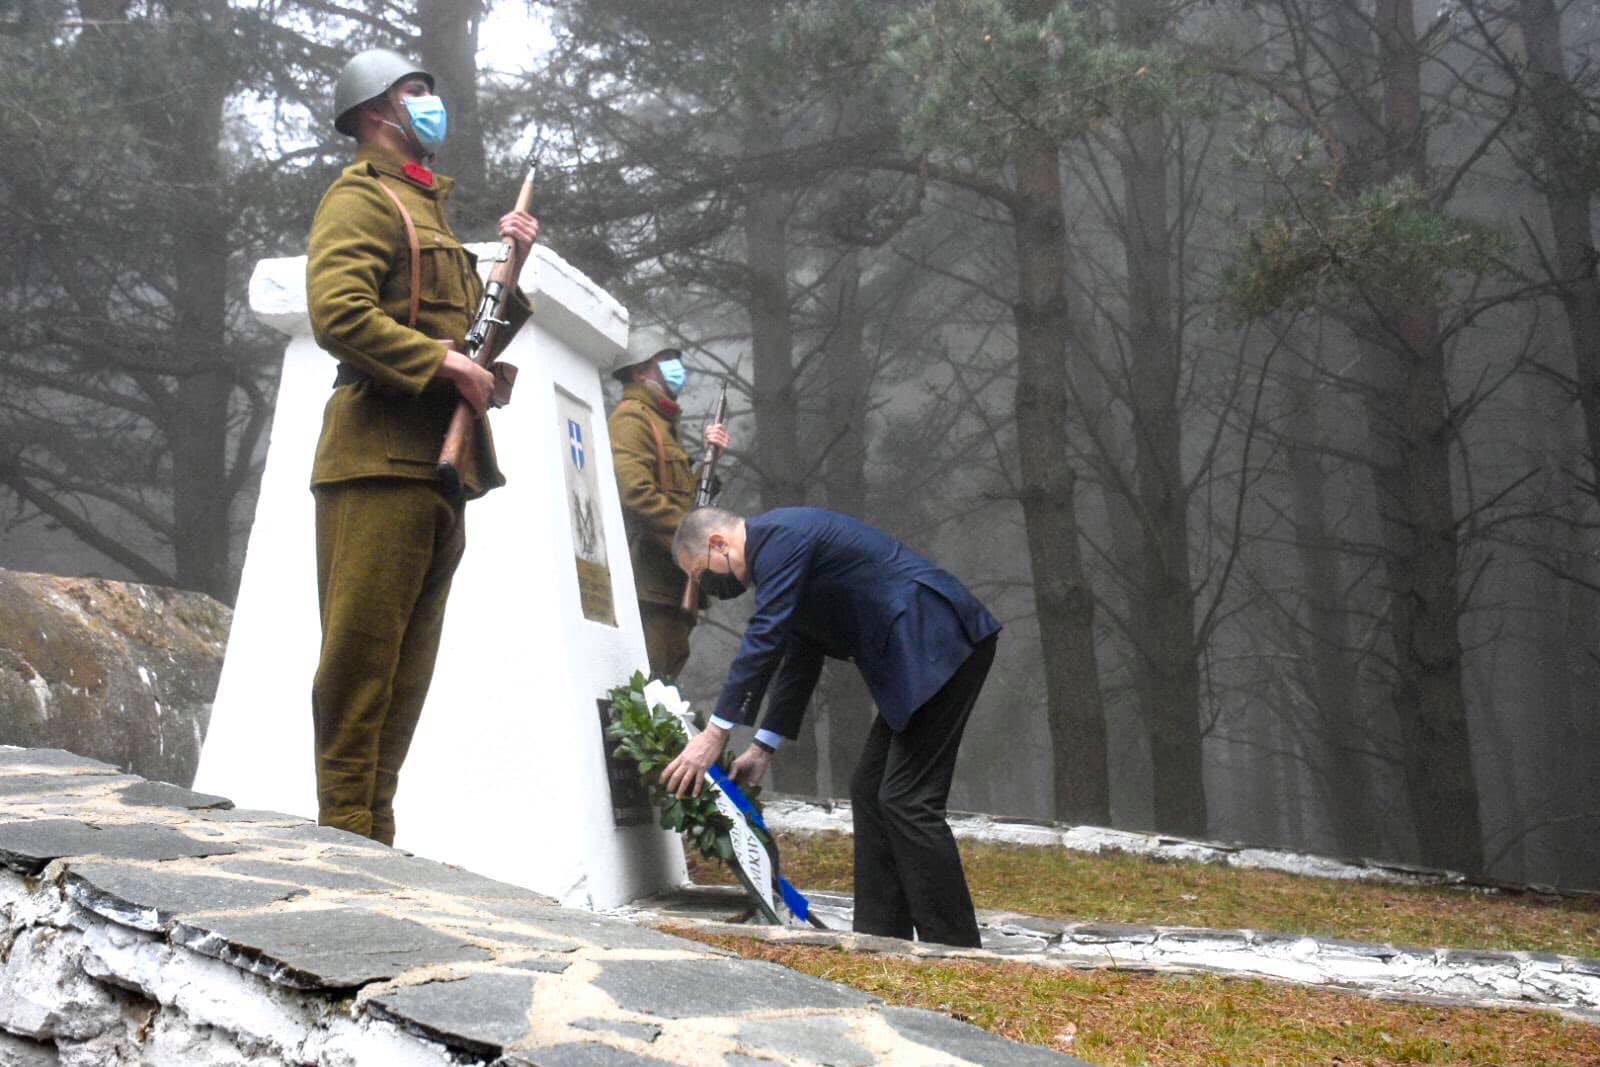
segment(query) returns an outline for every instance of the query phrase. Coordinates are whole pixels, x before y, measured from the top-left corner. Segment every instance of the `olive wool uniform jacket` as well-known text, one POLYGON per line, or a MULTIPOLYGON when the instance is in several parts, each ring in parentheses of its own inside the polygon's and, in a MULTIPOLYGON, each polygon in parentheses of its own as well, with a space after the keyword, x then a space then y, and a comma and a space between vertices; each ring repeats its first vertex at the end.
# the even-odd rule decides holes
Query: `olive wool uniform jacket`
POLYGON ((893 731, 903 731, 917 710, 941 689, 981 641, 1003 627, 957 579, 896 540, 852 517, 817 508, 780 508, 746 520, 745 556, 757 602, 716 707, 716 716, 737 724, 752 724, 769 682, 773 691, 762 727, 791 739, 795 738, 825 657, 853 660, 866 682, 882 717, 893 731))
POLYGON ((696 485, 690 459, 678 438, 678 416, 664 413, 654 393, 641 383, 630 383, 608 421, 614 468, 626 528, 637 594, 640 602, 679 606, 686 578, 671 557, 671 547, 678 524, 693 506, 696 485))
MULTIPOLYGON (((446 383, 433 381, 449 343, 460 351, 483 290, 473 258, 451 231, 443 212, 453 179, 430 174, 382 148, 366 144, 325 194, 312 224, 308 252, 306 296, 316 343, 350 368, 354 383, 334 390, 326 406, 312 473, 312 486, 369 478, 434 479, 437 456, 459 395, 446 383), (413 220, 420 247, 420 302, 415 329, 408 327, 411 270, 409 246, 402 218, 380 182, 396 194, 413 220)), ((480 419, 473 461, 462 474, 469 498, 503 485, 485 419, 480 419)), ((509 303, 509 327, 499 335, 508 340, 532 310, 520 290, 509 303)))

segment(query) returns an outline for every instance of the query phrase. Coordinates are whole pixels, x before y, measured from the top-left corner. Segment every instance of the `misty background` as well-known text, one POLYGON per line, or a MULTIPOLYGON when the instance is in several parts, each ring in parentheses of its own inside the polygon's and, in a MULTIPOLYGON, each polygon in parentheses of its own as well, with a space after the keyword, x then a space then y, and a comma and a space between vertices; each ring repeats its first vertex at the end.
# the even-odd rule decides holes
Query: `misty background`
MULTIPOLYGON (((1008 626, 960 762, 952 807, 1441 865, 1518 881, 1600 886, 1600 293, 1594 237, 1600 178, 1600 11, 1586 0, 790 0, 422 0, 414 5, 365 0, 9 0, 0 7, 0 308, 0 566, 176 585, 233 601, 270 425, 282 342, 250 317, 244 287, 258 258, 300 254, 316 202, 354 147, 331 131, 332 80, 351 53, 379 44, 411 54, 436 76, 451 118, 438 169, 458 179, 450 217, 463 240, 489 240, 533 152, 542 241, 683 342, 691 369, 683 434, 693 442, 723 376, 734 411, 722 504, 745 512, 807 502, 859 515, 917 547, 964 579, 1008 626)), ((802 736, 774 765, 779 790, 842 796, 872 708, 852 668, 828 668, 802 736)), ((712 699, 749 604, 718 605, 697 629, 685 690, 712 699)))

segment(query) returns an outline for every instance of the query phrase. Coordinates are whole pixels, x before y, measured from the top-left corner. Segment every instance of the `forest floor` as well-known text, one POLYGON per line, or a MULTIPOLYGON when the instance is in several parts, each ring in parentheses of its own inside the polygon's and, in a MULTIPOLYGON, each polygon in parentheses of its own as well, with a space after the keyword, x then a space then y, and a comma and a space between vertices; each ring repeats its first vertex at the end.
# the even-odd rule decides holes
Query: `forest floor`
POLYGON ((1459 1008, 1374 1000, 1355 994, 1228 977, 1151 975, 1121 971, 1077 971, 1006 962, 896 958, 710 934, 688 927, 666 927, 672 933, 858 988, 893 1004, 937 1010, 1012 1039, 1047 1046, 1097 1064, 1254 1065, 1528 1064, 1589 1065, 1600 1063, 1600 1028, 1545 1013, 1459 1008))
MULTIPOLYGON (((1545 1013, 1459 1008, 1376 1000, 1356 994, 1239 978, 1066 970, 1023 963, 896 958, 760 941, 673 928, 673 932, 862 989, 893 1003, 940 1010, 1005 1036, 1058 1049, 1097 1063, 1224 1064, 1600 1064, 1600 1028, 1545 1013)), ((1091 855, 1060 849, 962 841, 963 864, 978 907, 1066 919, 1265 930, 1414 946, 1536 950, 1600 957, 1600 900, 1344 882, 1186 862, 1166 862, 1118 854, 1091 855)), ((852 879, 851 841, 846 834, 781 835, 784 872, 802 890, 850 892, 852 879)), ((732 881, 721 864, 691 863, 691 876, 705 885, 732 881)))

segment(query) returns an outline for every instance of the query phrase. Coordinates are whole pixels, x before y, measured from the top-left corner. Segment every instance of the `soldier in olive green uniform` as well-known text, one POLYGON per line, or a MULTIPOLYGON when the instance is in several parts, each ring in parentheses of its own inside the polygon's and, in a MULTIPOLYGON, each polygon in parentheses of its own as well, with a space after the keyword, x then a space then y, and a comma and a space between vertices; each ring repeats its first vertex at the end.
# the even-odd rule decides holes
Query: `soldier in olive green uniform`
MULTIPOLYGON (((463 354, 463 340, 482 291, 472 260, 451 231, 442 210, 452 183, 424 166, 444 137, 445 115, 429 74, 395 53, 374 49, 350 60, 335 93, 337 130, 358 139, 357 160, 331 185, 317 210, 309 240, 307 282, 311 322, 318 344, 340 361, 312 470, 322 645, 313 691, 319 821, 392 844, 397 780, 431 679, 451 579, 465 547, 464 503, 441 492, 434 467, 453 408, 463 398, 481 415, 494 389, 494 377, 463 354)), ((479 420, 473 458, 462 473, 468 499, 503 484, 484 419, 479 420)), ((501 218, 500 234, 515 240, 519 265, 537 236, 537 222, 522 212, 501 218)), ((513 331, 529 312, 519 292, 511 315, 513 331)))
MULTIPOLYGON (((671 544, 679 522, 694 505, 696 479, 688 455, 678 439, 680 409, 677 400, 685 375, 680 349, 667 345, 663 336, 651 330, 636 330, 630 338, 629 350, 613 375, 625 385, 623 397, 607 421, 651 675, 675 680, 689 658, 689 635, 695 623, 695 614, 680 609, 686 580, 671 556, 671 544)), ((706 426, 704 440, 724 449, 730 441, 724 426, 706 426)))

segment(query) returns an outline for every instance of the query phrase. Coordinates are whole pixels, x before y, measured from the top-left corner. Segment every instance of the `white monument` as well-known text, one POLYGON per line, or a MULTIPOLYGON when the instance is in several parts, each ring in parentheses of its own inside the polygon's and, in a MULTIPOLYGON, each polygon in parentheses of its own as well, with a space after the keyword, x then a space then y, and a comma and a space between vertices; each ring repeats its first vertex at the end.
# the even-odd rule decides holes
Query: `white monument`
MULTIPOLYGON (((521 370, 511 405, 490 414, 500 463, 510 484, 467 506, 467 551, 454 580, 436 673, 401 779, 396 804, 397 846, 554 896, 566 905, 605 908, 687 879, 680 841, 638 810, 614 810, 597 700, 647 663, 606 428, 600 375, 627 341, 628 312, 608 294, 545 247, 537 246, 521 276, 536 311, 503 355, 521 370)), ((267 457, 226 656, 195 788, 230 796, 240 805, 316 817, 310 692, 319 644, 310 466, 336 364, 312 339, 305 301, 305 258, 261 261, 250 282, 251 307, 261 321, 289 336, 267 457)), ((486 268, 498 246, 474 246, 486 268)))

